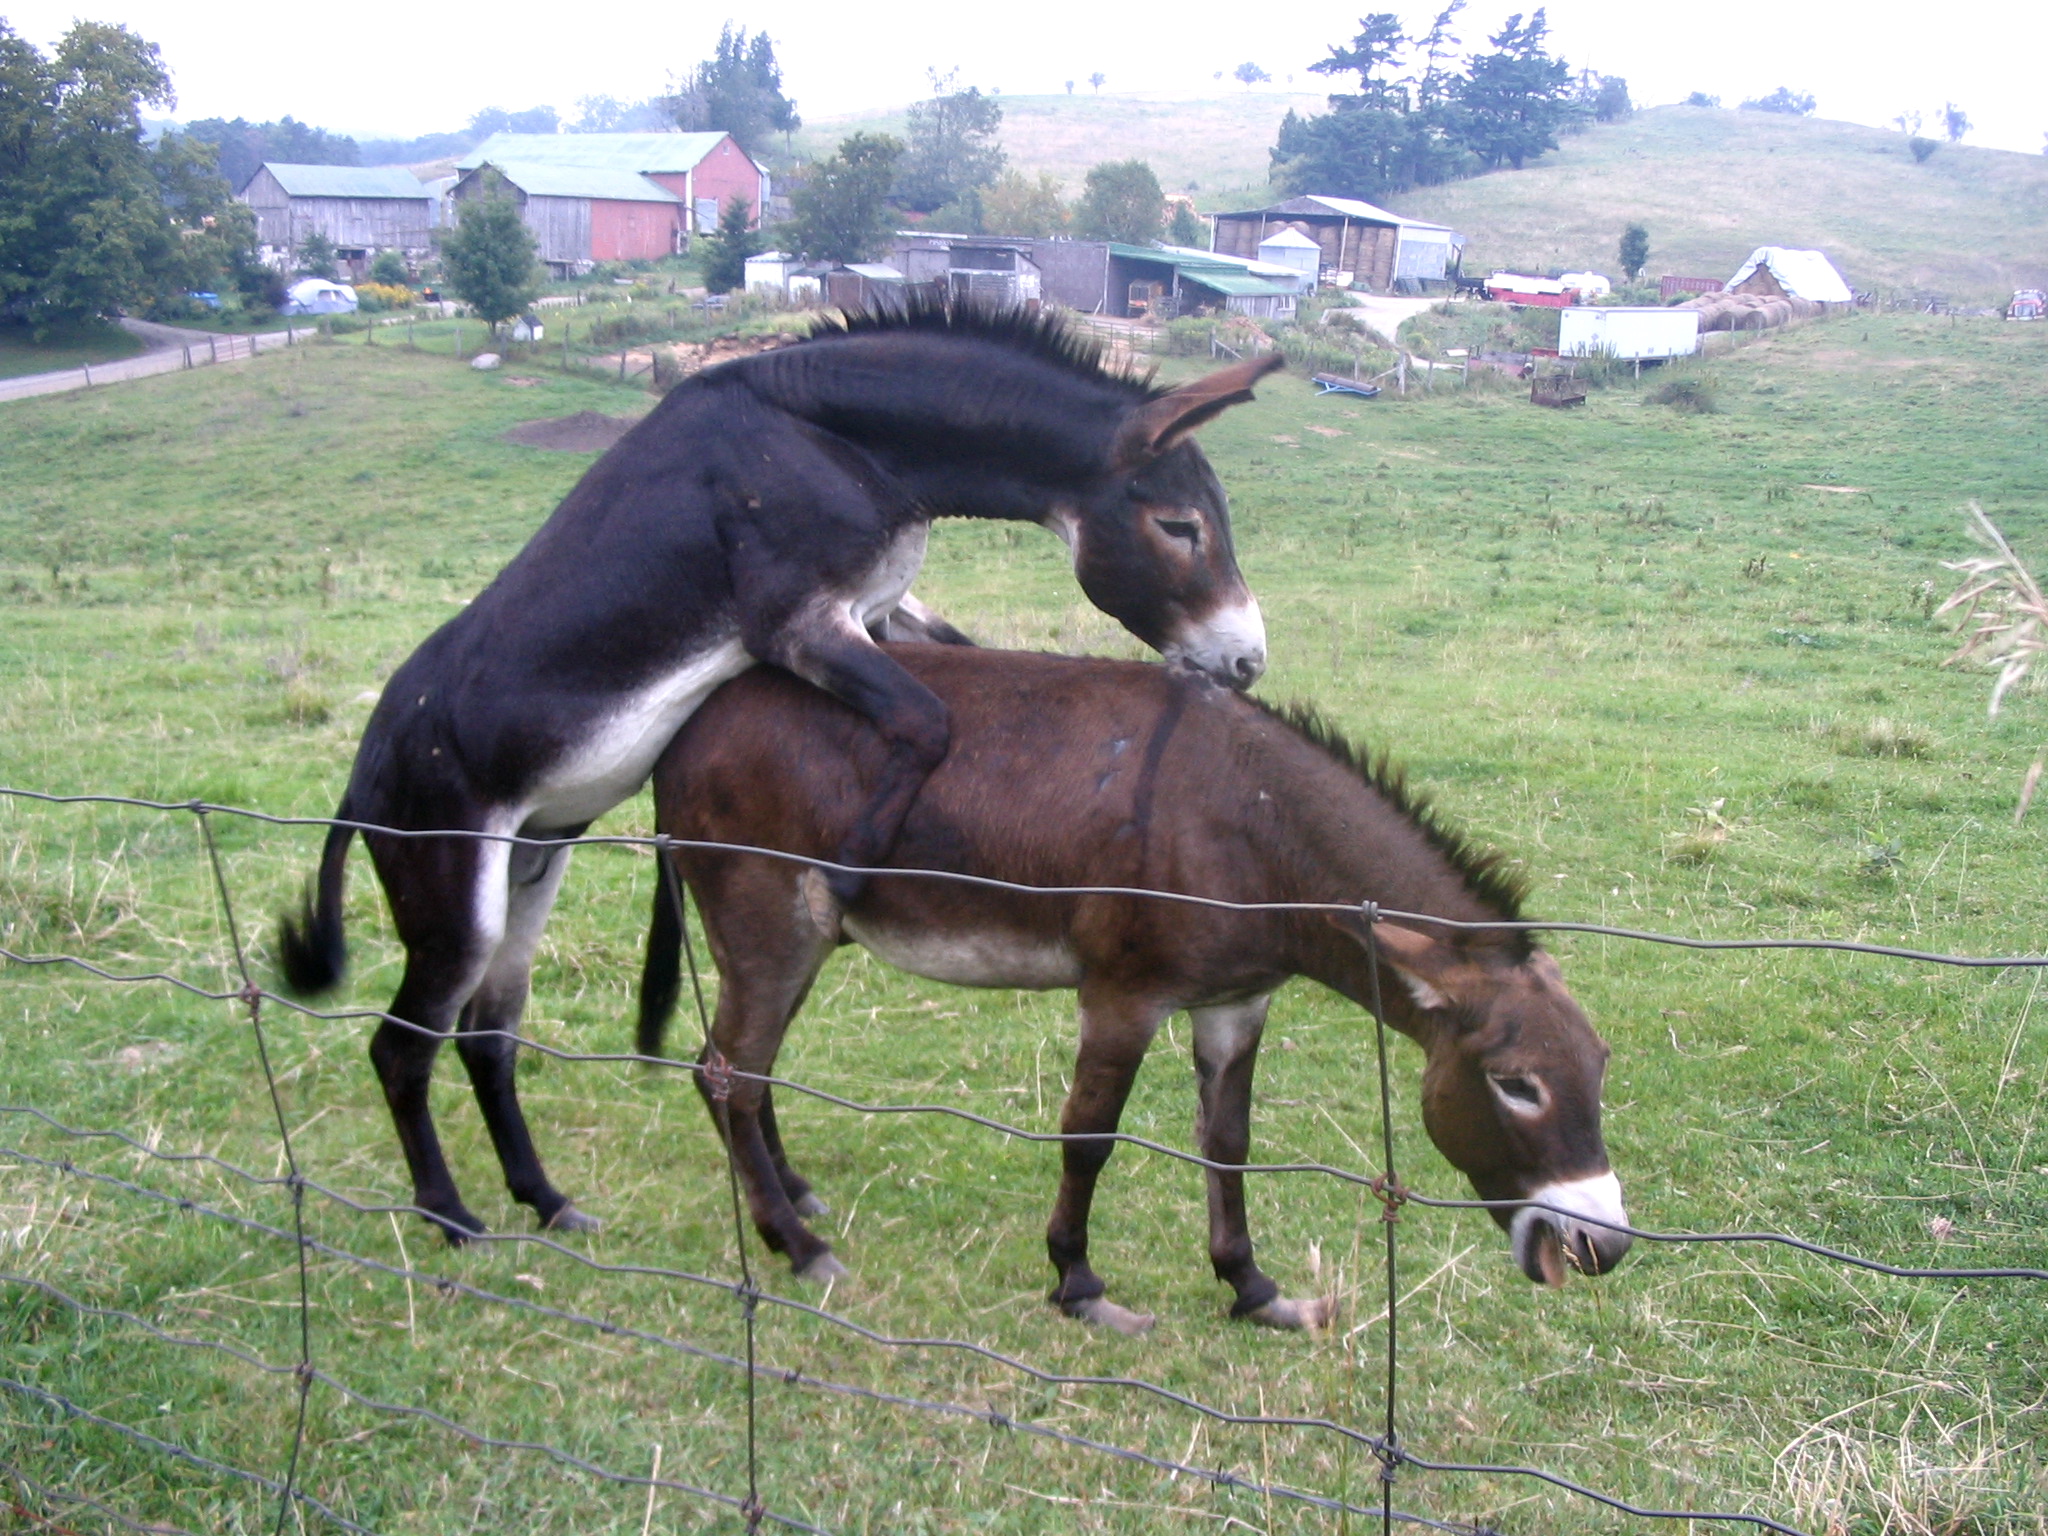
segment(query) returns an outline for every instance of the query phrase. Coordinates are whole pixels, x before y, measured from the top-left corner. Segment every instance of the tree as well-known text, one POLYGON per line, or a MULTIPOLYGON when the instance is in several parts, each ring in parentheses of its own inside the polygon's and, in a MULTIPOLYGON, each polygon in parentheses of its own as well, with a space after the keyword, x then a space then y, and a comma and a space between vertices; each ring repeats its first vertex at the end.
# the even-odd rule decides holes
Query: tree
POLYGON ((713 57, 697 65, 670 100, 674 124, 685 131, 721 131, 731 134, 741 147, 757 158, 766 150, 773 133, 791 134, 802 124, 792 101, 783 93, 781 72, 770 37, 764 32, 750 35, 727 24, 723 28, 713 57))
POLYGON ((1099 163, 1087 173, 1083 193, 1075 209, 1075 230, 1083 239, 1106 240, 1142 245, 1159 238, 1164 220, 1164 195, 1156 176, 1147 162, 1134 160, 1099 163))
POLYGON ((1594 122, 1609 123, 1625 120, 1633 114, 1634 108, 1625 78, 1616 76, 1604 76, 1587 69, 1581 74, 1575 94, 1575 102, 1594 122))
POLYGON ((1088 82, 1094 92, 1099 93, 1100 88, 1106 81, 1106 76, 1100 72, 1094 72, 1088 78, 1088 82))
POLYGON ((1519 13, 1511 15, 1501 31, 1488 39, 1494 52, 1472 58, 1456 96, 1463 113, 1462 132, 1468 146, 1489 166, 1509 165, 1518 170, 1529 160, 1557 147, 1556 134, 1569 115, 1569 67, 1547 52, 1547 16, 1541 7, 1526 19, 1519 13))
POLYGON ((1648 231, 1644 225, 1633 222, 1627 225, 1621 237, 1618 250, 1618 263, 1627 278, 1631 281, 1639 280, 1648 265, 1650 250, 1648 231))
POLYGON ((539 290, 541 276, 534 239, 513 199, 495 188, 489 195, 462 204, 457 229, 443 242, 442 259, 452 291, 493 328, 524 311, 539 290))
POLYGON ((1074 93, 1075 82, 1071 79, 1064 81, 1066 94, 1071 95, 1074 93))
POLYGON ((300 123, 288 115, 274 122, 251 123, 241 117, 231 120, 216 118, 196 120, 185 126, 186 137, 216 146, 218 170, 232 189, 239 190, 265 161, 295 164, 360 165, 359 146, 354 139, 300 123))
POLYGON ((412 279, 404 257, 397 250, 383 250, 377 256, 370 266, 370 279, 377 283, 390 286, 406 286, 412 279))
POLYGON ((1232 72, 1233 76, 1248 89, 1256 83, 1270 81, 1271 77, 1269 73, 1256 63, 1246 62, 1238 65, 1232 72))
POLYGON ((1812 94, 1795 92, 1782 84, 1766 96, 1744 100, 1739 109, 1797 116, 1811 115, 1815 111, 1817 103, 1812 94))
POLYGON ((487 107, 474 114, 468 127, 472 143, 478 143, 493 134, 501 132, 528 134, 552 134, 558 131, 561 122, 554 107, 541 105, 517 113, 494 107, 487 107))
POLYGON ((888 236, 891 223, 887 199, 904 146, 894 136, 861 132, 843 140, 834 156, 809 168, 801 186, 792 193, 792 233, 803 251, 815 258, 843 262, 858 261, 876 253, 888 236))
POLYGON ((114 315, 229 278, 246 258, 253 227, 214 169, 211 149, 177 135, 155 149, 144 142, 140 114, 145 104, 168 110, 175 102, 158 49, 122 26, 76 22, 48 59, 0 21, 0 317, 44 334, 54 325, 114 315))
POLYGON ((1032 181, 1014 169, 1006 170, 981 194, 982 232, 1016 237, 1049 238, 1066 233, 1069 215, 1061 197, 1062 186, 1051 174, 1042 172, 1032 181))
POLYGON ((1939 141, 1919 135, 1912 135, 1907 141, 1909 151, 1917 163, 1923 163, 1941 147, 1939 141))
POLYGON ((706 287, 713 293, 725 293, 744 287, 746 259, 767 249, 766 236, 753 222, 753 209, 745 195, 735 194, 726 205, 716 230, 704 239, 705 255, 703 270, 706 287))
POLYGON ((675 125, 668 97, 655 96, 635 102, 622 102, 608 94, 579 97, 577 104, 578 117, 563 130, 572 133, 652 132, 666 131, 675 125))
POLYGON ((1208 243, 1208 237, 1202 221, 1189 202, 1183 200, 1174 202, 1166 236, 1167 243, 1188 248, 1204 248, 1208 243))
POLYGON ((1949 143, 1959 143, 1966 134, 1972 131, 1973 126, 1963 109, 1952 102, 1945 102, 1941 115, 1943 132, 1949 143))
POLYGON ((331 282, 337 280, 336 249, 330 238, 317 230, 307 234, 301 241, 295 253, 295 268, 301 275, 324 279, 331 282))
POLYGON ((898 166, 894 196, 903 206, 925 214, 992 183, 1005 166, 1005 155, 996 140, 1004 113, 994 97, 982 95, 978 87, 955 89, 955 75, 928 71, 933 96, 909 108, 905 151, 898 166))
POLYGON ((1717 95, 1694 91, 1687 96, 1682 104, 1687 106, 1703 108, 1720 108, 1722 99, 1717 95))

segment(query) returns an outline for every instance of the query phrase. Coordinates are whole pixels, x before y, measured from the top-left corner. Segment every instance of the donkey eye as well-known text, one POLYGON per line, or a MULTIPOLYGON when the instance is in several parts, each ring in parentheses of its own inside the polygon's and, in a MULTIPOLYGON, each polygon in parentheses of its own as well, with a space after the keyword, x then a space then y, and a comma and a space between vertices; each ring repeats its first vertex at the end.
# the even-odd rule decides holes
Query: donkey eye
POLYGON ((1162 519, 1154 519, 1160 530, 1170 537, 1182 540, 1194 547, 1199 545, 1200 535, 1200 525, 1195 521, 1183 519, 1162 519))
POLYGON ((1523 1114, 1542 1109, 1543 1092, 1539 1084, 1528 1078, 1517 1076, 1489 1075, 1489 1080, 1495 1092, 1510 1109, 1523 1114))

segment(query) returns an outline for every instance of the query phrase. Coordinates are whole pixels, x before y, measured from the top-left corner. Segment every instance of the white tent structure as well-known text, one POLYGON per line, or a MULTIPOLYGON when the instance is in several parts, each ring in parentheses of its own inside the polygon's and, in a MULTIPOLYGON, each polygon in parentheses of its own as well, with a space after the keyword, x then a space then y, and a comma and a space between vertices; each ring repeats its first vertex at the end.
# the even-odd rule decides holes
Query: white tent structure
POLYGON ((1771 292, 1773 288, 1787 296, 1819 303, 1853 304, 1854 294, 1826 256, 1818 251, 1765 246, 1758 248, 1724 287, 1729 292, 1771 292))
POLYGON ((287 300, 282 312, 287 315, 326 314, 354 312, 358 307, 358 298, 352 286, 309 276, 293 284, 287 289, 287 300))

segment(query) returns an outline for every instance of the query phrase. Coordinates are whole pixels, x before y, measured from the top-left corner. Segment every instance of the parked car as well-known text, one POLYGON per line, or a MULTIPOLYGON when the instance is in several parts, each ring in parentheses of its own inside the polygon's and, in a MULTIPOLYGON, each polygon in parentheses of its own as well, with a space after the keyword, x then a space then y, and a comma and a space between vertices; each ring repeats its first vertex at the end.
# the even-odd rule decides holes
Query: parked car
POLYGON ((2037 288, 2015 290, 2005 310, 2005 318, 2012 320, 2038 320, 2048 317, 2048 292, 2037 288))

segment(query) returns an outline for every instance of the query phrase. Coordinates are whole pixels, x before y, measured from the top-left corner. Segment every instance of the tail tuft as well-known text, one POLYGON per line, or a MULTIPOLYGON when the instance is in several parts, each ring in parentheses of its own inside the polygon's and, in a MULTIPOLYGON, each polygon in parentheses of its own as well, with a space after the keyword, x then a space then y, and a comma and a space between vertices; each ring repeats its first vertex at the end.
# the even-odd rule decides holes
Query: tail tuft
POLYGON ((278 953, 286 987, 298 996, 315 996, 332 990, 342 979, 346 966, 346 944, 338 907, 322 906, 310 881, 299 915, 285 914, 279 922, 278 953))
POLYGON ((640 1006, 635 1048, 641 1056, 658 1057, 663 1054, 665 1033, 679 994, 681 930, 665 879, 657 875, 640 994, 640 1006))

